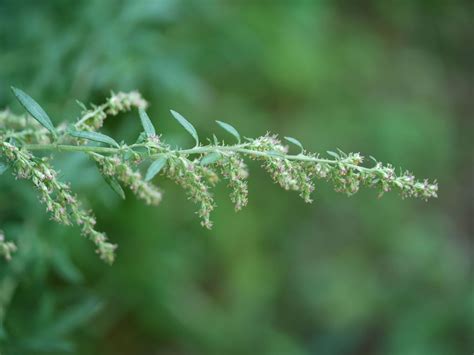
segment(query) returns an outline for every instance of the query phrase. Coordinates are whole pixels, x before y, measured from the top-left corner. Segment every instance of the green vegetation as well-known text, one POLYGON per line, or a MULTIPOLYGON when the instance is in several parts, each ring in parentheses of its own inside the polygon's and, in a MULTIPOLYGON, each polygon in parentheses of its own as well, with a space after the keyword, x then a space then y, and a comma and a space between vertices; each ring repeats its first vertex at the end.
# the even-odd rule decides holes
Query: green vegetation
MULTIPOLYGON (((161 192, 150 182, 160 171, 186 190, 189 198, 200 205, 198 213, 202 220, 201 224, 209 229, 213 226, 209 216, 216 205, 209 189, 218 182, 220 173, 229 180, 229 185, 232 189, 231 198, 237 211, 247 204, 248 189, 246 179, 249 174, 242 157, 246 156, 260 161, 275 182, 285 189, 298 191, 305 202, 311 202, 315 178, 324 178, 333 182, 337 190, 352 195, 358 191, 361 184, 379 188, 381 194, 397 187, 403 197, 437 197, 438 186, 427 181, 418 182, 409 171, 397 176, 392 166, 385 166, 373 159, 375 164, 372 168, 362 167, 363 157, 358 153, 328 152, 334 159, 321 158, 316 154, 307 153, 299 141, 291 137, 284 138, 301 149, 298 155, 288 155, 288 147, 283 145, 277 136, 268 135, 255 139, 246 138, 246 143, 241 143, 240 133, 228 123, 217 121, 220 126, 233 135, 239 142, 235 145, 227 145, 214 135, 214 142, 207 145, 201 145, 195 128, 186 118, 171 109, 172 114, 197 142, 193 149, 174 149, 158 137, 152 122, 144 110, 145 102, 137 93, 112 95, 103 105, 85 111, 75 124, 63 124, 64 129, 56 129, 47 114, 37 102, 21 90, 12 87, 12 91, 32 117, 19 117, 4 111, 0 125, 0 151, 7 161, 4 171, 12 167, 17 178, 30 180, 39 192, 41 201, 56 222, 69 225, 73 222, 81 228, 82 234, 93 241, 101 258, 108 263, 113 263, 115 245, 110 244, 104 234, 95 230, 96 219, 92 214, 83 210, 67 185, 57 180, 58 173, 48 164, 46 158, 36 158, 27 151, 86 152, 97 164, 102 174, 111 187, 120 197, 126 198, 121 184, 125 185, 148 204, 157 205, 161 200, 161 192), (134 144, 119 143, 107 135, 94 131, 102 126, 107 115, 129 110, 133 106, 139 107, 143 130, 134 144), (152 160, 143 179, 139 169, 139 164, 152 160), (35 120, 48 131, 43 132, 37 127, 27 125, 35 120), (11 130, 18 122, 26 123, 22 131, 11 130), (80 144, 84 141, 103 143, 109 147, 80 144)), ((0 240, 0 252, 8 261, 16 248, 14 244, 0 240)))
POLYGON ((127 1, 95 0, 84 2, 3 0, 0 4, 0 109, 0 173, 0 354, 7 354, 345 354, 446 354, 471 353, 474 346, 474 320, 472 228, 472 111, 472 3, 467 1, 331 2, 297 0, 268 2, 168 1, 127 1), (440 196, 425 203, 423 198, 435 195, 435 184, 415 181, 399 165, 423 177, 437 178, 440 196), (390 188, 422 199, 401 199, 396 193, 378 194, 390 188), (94 250, 108 262, 116 255, 113 266, 104 265, 94 250), (361 187, 351 198, 334 193, 333 189, 351 194, 361 187), (77 105, 76 99, 98 105, 77 105))

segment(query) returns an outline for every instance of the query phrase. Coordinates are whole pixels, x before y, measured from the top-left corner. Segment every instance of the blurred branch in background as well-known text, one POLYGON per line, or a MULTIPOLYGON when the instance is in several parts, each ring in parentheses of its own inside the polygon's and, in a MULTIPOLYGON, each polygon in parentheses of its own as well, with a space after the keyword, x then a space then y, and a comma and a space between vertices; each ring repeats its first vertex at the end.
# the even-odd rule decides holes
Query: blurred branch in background
MULTIPOLYGON (((360 150, 427 176, 439 177, 441 196, 428 207, 415 201, 400 201, 387 195, 381 204, 368 192, 350 198, 333 196, 328 186, 319 186, 318 203, 309 208, 294 196, 280 191, 252 167, 249 208, 235 216, 232 204, 223 202, 216 212, 214 229, 206 232, 194 223, 192 206, 175 186, 165 184, 167 208, 149 209, 129 198, 124 205, 109 195, 101 178, 81 155, 58 157, 54 165, 79 193, 87 194, 103 229, 120 243, 118 262, 112 268, 104 267, 75 230, 51 226, 28 186, 3 175, 0 181, 0 226, 20 247, 12 262, 0 264, 0 300, 13 289, 9 307, 5 308, 0 341, 3 354, 75 353, 80 354, 249 354, 431 354, 470 353, 474 347, 473 246, 472 96, 473 70, 473 6, 471 1, 328 2, 306 1, 276 1, 271 4, 200 1, 21 1, 0 1, 0 106, 19 111, 7 89, 14 82, 51 110, 51 117, 71 120, 81 115, 74 100, 63 103, 66 96, 88 102, 102 102, 112 88, 125 91, 140 89, 153 104, 148 112, 168 141, 179 146, 188 137, 168 118, 168 107, 179 107, 184 114, 192 112, 193 122, 203 136, 211 136, 210 119, 238 123, 242 135, 263 134, 269 129, 302 139, 311 151, 325 151, 336 146, 345 151, 360 150), (5 286, 11 280, 17 287, 5 286)), ((133 139, 141 129, 136 116, 108 122, 104 129, 123 140, 133 139)))

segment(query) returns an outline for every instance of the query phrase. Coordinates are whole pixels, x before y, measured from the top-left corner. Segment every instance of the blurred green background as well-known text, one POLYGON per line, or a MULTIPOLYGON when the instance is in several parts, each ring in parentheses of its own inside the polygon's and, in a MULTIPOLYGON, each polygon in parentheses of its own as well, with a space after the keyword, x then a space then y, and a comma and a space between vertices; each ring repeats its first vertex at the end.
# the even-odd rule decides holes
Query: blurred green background
MULTIPOLYGON (((243 135, 252 137, 271 132, 297 137, 311 150, 321 152, 336 148, 364 153, 413 171, 418 177, 438 178, 440 189, 438 201, 401 200, 394 192, 377 200, 376 192, 365 190, 350 198, 336 193, 324 181, 318 184, 313 205, 306 205, 297 195, 280 190, 255 164, 251 164, 249 207, 236 215, 221 183, 216 192, 215 227, 210 232, 200 227, 194 206, 172 182, 160 181, 166 195, 158 208, 145 207, 130 194, 125 202, 119 201, 84 155, 65 155, 54 161, 63 176, 97 213, 99 225, 119 245, 117 262, 110 268, 99 261, 90 243, 79 236, 78 230, 50 223, 31 186, 6 174, 0 179, 0 226, 21 248, 10 263, 0 262, 0 350, 2 354, 343 354, 435 355, 470 354, 474 351, 473 209, 474 11, 472 1, 303 1, 132 0, 122 1, 0 0, 0 106, 23 112, 8 89, 12 84, 25 90, 43 105, 55 122, 74 119, 80 114, 76 101, 101 103, 110 91, 139 89, 151 103, 149 114, 168 142, 185 146, 193 143, 167 111, 172 107, 191 120, 203 137, 222 132, 214 123, 217 118, 235 125, 243 135)), ((133 141, 141 130, 136 111, 107 121, 105 131, 121 139, 133 141)))

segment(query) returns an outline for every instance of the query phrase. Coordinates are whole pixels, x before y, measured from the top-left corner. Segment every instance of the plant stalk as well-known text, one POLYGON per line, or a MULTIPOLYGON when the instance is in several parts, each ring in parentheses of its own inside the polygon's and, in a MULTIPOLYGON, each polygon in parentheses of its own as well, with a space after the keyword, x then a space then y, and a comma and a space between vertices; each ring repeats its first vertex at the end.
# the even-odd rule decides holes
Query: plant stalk
MULTIPOLYGON (((272 154, 268 152, 254 150, 246 148, 249 144, 238 144, 240 145, 228 146, 211 146, 213 145, 195 147, 190 149, 178 149, 171 152, 188 155, 197 154, 203 154, 218 151, 222 151, 239 153, 247 155, 265 157, 278 157, 284 159, 320 163, 333 164, 342 163, 349 167, 360 170, 370 171, 375 169, 352 164, 342 161, 318 158, 304 155, 304 154, 295 155, 281 154, 272 154)), ((34 151, 41 150, 79 152, 92 152, 106 154, 114 154, 122 152, 124 148, 119 148, 95 146, 58 144, 26 144, 22 146, 27 150, 34 151)), ((135 144, 128 147, 131 148, 144 147, 147 145, 141 144, 135 144)), ((149 158, 157 158, 162 154, 151 154, 149 158)))

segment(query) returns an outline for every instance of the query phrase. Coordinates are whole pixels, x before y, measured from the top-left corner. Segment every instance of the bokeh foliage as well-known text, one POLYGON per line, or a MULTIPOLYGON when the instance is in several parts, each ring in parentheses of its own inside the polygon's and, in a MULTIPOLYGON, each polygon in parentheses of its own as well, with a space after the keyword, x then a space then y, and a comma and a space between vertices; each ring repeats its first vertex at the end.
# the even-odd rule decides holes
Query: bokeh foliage
MULTIPOLYGON (((215 226, 210 232, 200 227, 192 205, 178 188, 164 180, 165 198, 158 208, 145 207, 131 196, 123 203, 111 192, 85 156, 65 155, 54 163, 95 210, 103 230, 120 245, 115 266, 103 266, 76 230, 51 224, 30 187, 5 173, 0 180, 0 227, 21 246, 11 263, 0 264, 0 345, 4 354, 391 354, 438 354, 471 353, 474 347, 472 139, 473 25, 471 1, 285 1, 239 2, 207 0, 193 1, 19 1, 0 1, 0 105, 21 111, 8 89, 11 84, 24 88, 46 108, 55 122, 77 117, 79 110, 74 100, 101 102, 110 90, 140 90, 151 103, 149 114, 167 141, 186 146, 193 144, 168 113, 169 108, 177 109, 191 119, 202 137, 220 131, 213 122, 221 119, 235 125, 244 135, 255 136, 268 130, 300 138, 308 149, 322 152, 337 147, 347 151, 359 151, 410 169, 423 176, 439 179, 440 198, 427 204, 387 195, 378 201, 370 190, 348 199, 321 183, 317 188, 314 205, 305 205, 296 195, 279 190, 263 173, 251 166, 249 207, 236 215, 221 186, 216 195, 219 207, 214 214, 215 226)), ((110 120, 105 128, 122 139, 134 140, 141 129, 137 112, 110 120)))

